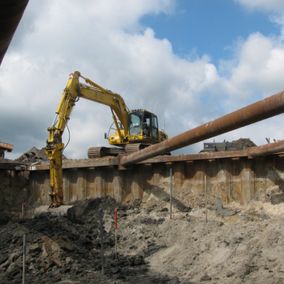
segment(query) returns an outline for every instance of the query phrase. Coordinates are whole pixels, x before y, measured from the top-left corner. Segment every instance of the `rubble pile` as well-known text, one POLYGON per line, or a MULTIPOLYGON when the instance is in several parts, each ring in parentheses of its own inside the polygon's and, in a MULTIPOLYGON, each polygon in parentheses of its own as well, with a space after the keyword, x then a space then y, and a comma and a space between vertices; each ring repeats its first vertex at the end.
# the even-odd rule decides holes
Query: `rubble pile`
MULTIPOLYGON (((48 158, 45 151, 45 147, 39 149, 36 147, 32 147, 31 149, 27 151, 15 160, 16 161, 21 163, 30 164, 34 163, 47 162, 48 160, 48 158)), ((61 155, 63 160, 67 159, 65 155, 61 155)))
POLYGON ((39 148, 33 147, 31 149, 26 152, 16 159, 16 161, 23 163, 34 163, 39 162, 48 161, 48 160, 47 156, 45 152, 45 148, 37 149, 39 148))

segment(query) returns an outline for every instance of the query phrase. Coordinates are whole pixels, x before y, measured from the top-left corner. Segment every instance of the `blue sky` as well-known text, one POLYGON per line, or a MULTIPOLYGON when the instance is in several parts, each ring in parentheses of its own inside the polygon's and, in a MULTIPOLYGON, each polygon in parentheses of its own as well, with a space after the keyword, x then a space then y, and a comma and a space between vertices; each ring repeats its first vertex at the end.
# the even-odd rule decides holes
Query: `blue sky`
MULTIPOLYGON (((19 27, 16 32, 11 45, 1 65, 0 72, 0 139, 14 144, 14 151, 10 157, 16 157, 33 146, 40 148, 44 146, 47 136, 47 129, 53 121, 55 110, 70 73, 76 70, 104 87, 122 95, 130 109, 144 108, 159 115, 160 126, 166 125, 166 132, 171 137, 233 111, 284 89, 284 0, 126 0, 122 1, 114 0, 30 0, 19 27)), ((74 109, 69 124, 71 140, 64 155, 71 158, 85 158, 89 146, 108 145, 103 136, 113 121, 108 107, 102 105, 80 100, 74 109)), ((266 143, 265 137, 276 139, 284 139, 283 115, 273 118, 208 140, 233 140, 241 137, 249 138, 259 145, 266 143)), ((181 150, 183 153, 201 151, 203 142, 181 150)))
POLYGON ((142 23, 146 26, 150 26, 155 32, 157 38, 166 38, 171 41, 175 53, 181 56, 201 56, 205 54, 209 55, 212 61, 217 64, 220 59, 230 59, 235 51, 235 45, 237 41, 245 38, 254 32, 259 32, 265 35, 273 35, 278 34, 280 30, 280 26, 270 20, 270 16, 266 12, 258 10, 250 11, 234 1, 224 0, 178 0, 175 9, 171 14, 148 15, 143 18, 142 23))

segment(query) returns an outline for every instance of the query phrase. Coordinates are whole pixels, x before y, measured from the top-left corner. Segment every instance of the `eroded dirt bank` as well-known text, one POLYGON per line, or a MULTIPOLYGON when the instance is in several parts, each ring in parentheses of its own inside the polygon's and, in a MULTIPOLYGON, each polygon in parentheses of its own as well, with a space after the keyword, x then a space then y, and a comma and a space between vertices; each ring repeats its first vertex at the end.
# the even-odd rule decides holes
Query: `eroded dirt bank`
POLYGON ((0 231, 1 236, 0 251, 0 283, 21 283, 22 251, 23 234, 26 233, 27 242, 26 283, 201 283, 284 283, 284 204, 277 205, 254 203, 242 208, 233 205, 228 210, 220 207, 206 209, 202 208, 185 209, 181 212, 174 208, 173 220, 169 218, 169 205, 156 199, 152 195, 145 196, 143 202, 135 207, 121 207, 111 199, 99 199, 81 202, 69 210, 67 216, 54 216, 49 213, 42 214, 33 219, 16 220, 1 224, 0 231), (115 250, 113 218, 114 207, 119 207, 118 251, 116 257, 115 250), (104 249, 102 259, 101 243, 104 249), (104 266, 104 274, 100 273, 104 266))

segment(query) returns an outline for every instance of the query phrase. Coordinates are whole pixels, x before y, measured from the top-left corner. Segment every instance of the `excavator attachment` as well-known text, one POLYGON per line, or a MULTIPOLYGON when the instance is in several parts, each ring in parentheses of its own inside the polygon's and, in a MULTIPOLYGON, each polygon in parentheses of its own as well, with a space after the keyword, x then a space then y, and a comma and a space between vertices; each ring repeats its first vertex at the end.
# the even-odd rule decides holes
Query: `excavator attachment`
POLYGON ((51 201, 50 208, 58 207, 62 205, 63 205, 63 185, 62 178, 63 180, 62 173, 62 153, 64 146, 63 142, 55 145, 51 143, 47 144, 46 151, 48 158, 50 162, 50 185, 51 189, 50 196, 51 201))
POLYGON ((64 147, 64 143, 62 143, 62 135, 69 119, 72 110, 74 106, 78 99, 78 94, 77 87, 79 83, 79 79, 80 73, 75 71, 69 78, 65 89, 64 90, 61 100, 57 108, 56 113, 57 114, 56 119, 53 125, 48 128, 48 136, 46 148, 46 153, 48 158, 50 162, 50 180, 51 194, 50 192, 51 202, 50 207, 58 207, 63 204, 63 184, 62 161, 62 154, 64 147))
POLYGON ((58 149, 50 150, 54 153, 50 154, 54 157, 49 160, 50 162, 50 183, 51 191, 49 195, 50 195, 50 200, 51 202, 49 207, 53 208, 54 207, 58 207, 63 204, 63 188, 62 184, 57 181, 62 181, 62 151, 63 147, 58 149))

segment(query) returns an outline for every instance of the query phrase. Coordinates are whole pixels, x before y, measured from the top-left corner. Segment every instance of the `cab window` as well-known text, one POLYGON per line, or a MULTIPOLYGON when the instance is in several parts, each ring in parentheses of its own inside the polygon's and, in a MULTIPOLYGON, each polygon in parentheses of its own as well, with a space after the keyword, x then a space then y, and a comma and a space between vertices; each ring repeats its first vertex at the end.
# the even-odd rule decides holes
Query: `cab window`
POLYGON ((131 114, 130 117, 130 135, 136 135, 140 134, 141 130, 141 120, 139 116, 135 114, 131 114))
POLYGON ((159 136, 158 131, 158 123, 157 118, 154 114, 152 117, 152 138, 157 139, 158 139, 158 134, 159 136))

